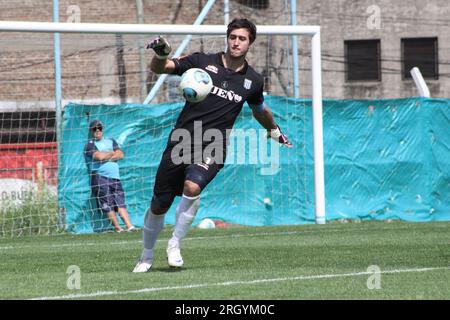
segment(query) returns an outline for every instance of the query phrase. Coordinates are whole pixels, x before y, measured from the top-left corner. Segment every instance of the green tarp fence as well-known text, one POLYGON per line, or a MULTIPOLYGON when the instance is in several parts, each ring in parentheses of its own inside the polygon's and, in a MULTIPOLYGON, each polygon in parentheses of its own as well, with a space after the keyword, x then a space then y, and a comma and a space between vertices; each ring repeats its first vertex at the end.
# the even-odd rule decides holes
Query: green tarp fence
MULTIPOLYGON (((375 220, 396 219, 411 221, 433 221, 450 220, 450 99, 409 98, 386 100, 324 100, 323 113, 326 209, 326 220, 346 219, 375 220)), ((125 153, 125 159, 119 162, 122 181, 126 194, 127 207, 133 222, 142 227, 145 213, 150 204, 156 171, 169 134, 183 105, 179 103, 153 105, 124 104, 118 105, 91 105, 67 104, 64 110, 61 165, 59 173, 59 203, 63 210, 68 231, 82 233, 102 231, 108 228, 108 221, 98 210, 91 196, 87 171, 83 156, 83 149, 88 137, 88 122, 99 118, 105 125, 105 136, 115 138, 125 153)), ((266 101, 273 111, 276 121, 294 144, 293 149, 281 148, 277 153, 279 160, 252 161, 249 152, 257 134, 249 136, 244 161, 236 162, 236 157, 228 156, 226 165, 202 194, 201 206, 193 225, 206 217, 236 224, 258 226, 314 223, 314 197, 312 113, 310 100, 268 96, 266 101)), ((249 106, 244 106, 234 128, 258 131, 262 127, 253 119, 249 106)), ((176 201, 166 216, 166 223, 173 225, 176 201)), ((271 142, 264 140, 268 154, 273 154, 271 142)), ((261 148, 261 138, 256 145, 261 148)))

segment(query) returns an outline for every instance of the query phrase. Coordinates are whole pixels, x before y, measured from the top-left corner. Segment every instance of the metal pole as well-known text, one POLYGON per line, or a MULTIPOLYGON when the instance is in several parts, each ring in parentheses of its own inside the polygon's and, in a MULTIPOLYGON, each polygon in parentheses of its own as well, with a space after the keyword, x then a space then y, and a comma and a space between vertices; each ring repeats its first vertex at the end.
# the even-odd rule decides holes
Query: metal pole
MULTIPOLYGON (((55 104, 56 110, 57 132, 57 138, 59 142, 61 130, 60 132, 61 118, 61 103, 62 97, 61 74, 61 63, 60 40, 60 34, 56 32, 54 35, 54 57, 55 79, 55 104)), ((53 0, 53 22, 59 22, 59 0, 53 0)))
MULTIPOLYGON (((299 98, 299 72, 298 51, 298 39, 297 35, 293 35, 292 38, 292 52, 293 62, 294 84, 294 96, 295 98, 299 98)), ((291 24, 294 26, 298 25, 297 24, 297 10, 296 1, 298 0, 291 0, 291 24)))
MULTIPOLYGON (((167 77, 167 73, 160 76, 148 95, 143 104, 149 104, 154 98, 167 77)), ((209 0, 204 7, 195 21, 193 26, 199 25, 202 23, 207 14, 214 4, 216 0, 209 0)), ((184 50, 187 46, 193 35, 187 35, 181 44, 178 48, 173 56, 174 58, 179 57, 184 50)))
POLYGON ((430 98, 430 92, 428 87, 421 73, 419 68, 415 67, 410 70, 410 73, 419 91, 420 96, 430 98))
MULTIPOLYGON (((60 172, 61 168, 60 164, 62 163, 61 159, 62 151, 62 96, 61 73, 61 63, 60 40, 60 33, 54 33, 54 61, 55 83, 55 104, 56 126, 56 135, 58 170, 58 177, 60 172)), ((58 24, 59 21, 59 0, 53 0, 53 21, 58 24)), ((58 202, 58 209, 59 207, 59 199, 58 202)), ((59 215, 59 208, 58 213, 59 215)))
MULTIPOLYGON (((139 71, 140 85, 140 98, 143 99, 147 96, 147 92, 146 79, 147 74, 146 70, 145 57, 144 40, 141 35, 139 38, 139 67, 140 73, 139 71)), ((143 10, 143 4, 142 0, 136 0, 137 23, 140 24, 144 24, 143 10)))
POLYGON ((315 199, 315 218, 317 224, 325 224, 326 220, 325 213, 325 192, 324 169, 323 133, 322 104, 322 89, 321 66, 321 42, 320 31, 313 36, 311 45, 312 49, 311 57, 312 59, 312 71, 313 91, 312 104, 313 114, 314 158, 315 199))
MULTIPOLYGON (((229 0, 224 0, 224 22, 225 26, 228 26, 229 22, 229 13, 230 11, 229 0)), ((225 39, 225 52, 227 49, 227 39, 225 39)))

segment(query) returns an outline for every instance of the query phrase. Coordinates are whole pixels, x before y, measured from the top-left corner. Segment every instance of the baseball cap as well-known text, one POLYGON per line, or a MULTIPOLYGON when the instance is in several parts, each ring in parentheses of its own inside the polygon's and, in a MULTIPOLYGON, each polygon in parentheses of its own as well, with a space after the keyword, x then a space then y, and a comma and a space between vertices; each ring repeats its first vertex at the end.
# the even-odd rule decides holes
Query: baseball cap
POLYGON ((99 120, 94 120, 90 123, 89 128, 89 130, 93 130, 95 128, 99 127, 103 128, 103 123, 99 120))

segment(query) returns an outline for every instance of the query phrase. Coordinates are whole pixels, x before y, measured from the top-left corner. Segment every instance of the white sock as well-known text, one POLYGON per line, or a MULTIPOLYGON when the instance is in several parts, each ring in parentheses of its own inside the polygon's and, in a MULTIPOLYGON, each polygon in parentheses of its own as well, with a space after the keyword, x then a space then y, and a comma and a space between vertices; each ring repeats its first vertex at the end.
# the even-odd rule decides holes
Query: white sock
POLYGON ((200 197, 189 197, 183 194, 182 198, 178 206, 176 215, 177 215, 176 221, 172 237, 169 241, 169 247, 174 247, 180 248, 181 244, 181 241, 186 235, 189 230, 192 223, 198 210, 200 201, 200 197))
POLYGON ((146 214, 144 222, 143 235, 143 244, 144 248, 141 256, 141 260, 153 260, 153 249, 159 234, 163 228, 164 224, 165 214, 160 215, 156 215, 152 213, 150 209, 149 209, 146 214))

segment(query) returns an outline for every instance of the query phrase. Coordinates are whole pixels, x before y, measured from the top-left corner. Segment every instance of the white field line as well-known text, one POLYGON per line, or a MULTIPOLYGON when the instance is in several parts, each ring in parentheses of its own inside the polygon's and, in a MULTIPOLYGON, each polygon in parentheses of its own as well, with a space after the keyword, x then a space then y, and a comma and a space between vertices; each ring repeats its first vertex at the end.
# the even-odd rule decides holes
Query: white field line
MULTIPOLYGON (((265 232, 242 234, 235 234, 219 236, 210 236, 196 237, 186 238, 182 241, 203 240, 225 239, 230 238, 248 237, 265 236, 279 236, 299 234, 299 235, 309 233, 325 233, 342 232, 342 229, 333 229, 329 229, 313 230, 293 231, 279 232, 265 232)), ((82 242, 82 240, 75 240, 80 242, 75 243, 57 244, 52 244, 48 245, 44 244, 23 245, 19 246, 6 246, 0 247, 0 251, 3 250, 22 249, 33 248, 55 248, 87 246, 98 246, 102 242, 82 242)), ((108 242, 108 244, 113 245, 126 245, 133 244, 142 243, 142 240, 124 240, 122 241, 108 242)), ((371 229, 365 228, 360 228, 356 229, 352 229, 351 231, 368 231, 371 229)), ((393 230, 407 229, 407 227, 398 227, 400 228, 388 229, 393 230)), ((168 241, 170 239, 157 239, 158 242, 164 241, 168 241)))
MULTIPOLYGON (((51 300, 68 299, 87 298, 116 295, 124 295, 146 293, 172 290, 187 289, 205 288, 209 287, 224 286, 249 285, 265 283, 282 282, 291 281, 310 280, 323 279, 338 278, 359 276, 368 275, 373 275, 373 272, 364 271, 362 272, 316 275, 266 279, 246 280, 239 280, 215 283, 192 284, 188 285, 150 288, 145 288, 136 290, 120 291, 101 291, 90 293, 73 294, 58 296, 46 296, 33 298, 29 300, 51 300)), ((426 272, 440 270, 450 270, 450 267, 436 267, 434 268, 400 269, 380 271, 381 274, 412 273, 426 272)))

